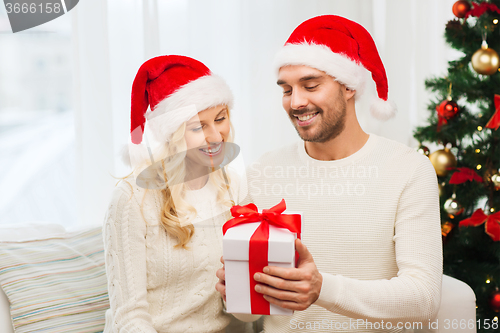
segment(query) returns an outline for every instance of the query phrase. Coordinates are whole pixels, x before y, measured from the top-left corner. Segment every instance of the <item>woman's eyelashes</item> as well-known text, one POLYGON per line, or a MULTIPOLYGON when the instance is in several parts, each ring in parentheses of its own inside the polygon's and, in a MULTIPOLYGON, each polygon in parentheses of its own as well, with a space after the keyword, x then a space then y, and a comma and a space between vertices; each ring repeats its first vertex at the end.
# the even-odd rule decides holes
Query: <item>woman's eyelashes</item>
POLYGON ((198 127, 197 127, 190 129, 192 132, 200 132, 198 131, 202 130, 202 126, 198 127))
MULTIPOLYGON (((190 129, 190 131, 194 132, 198 132, 202 129, 204 125, 201 126, 193 128, 190 129)), ((220 117, 222 118, 215 119, 215 122, 222 122, 227 118, 225 117, 220 117)))

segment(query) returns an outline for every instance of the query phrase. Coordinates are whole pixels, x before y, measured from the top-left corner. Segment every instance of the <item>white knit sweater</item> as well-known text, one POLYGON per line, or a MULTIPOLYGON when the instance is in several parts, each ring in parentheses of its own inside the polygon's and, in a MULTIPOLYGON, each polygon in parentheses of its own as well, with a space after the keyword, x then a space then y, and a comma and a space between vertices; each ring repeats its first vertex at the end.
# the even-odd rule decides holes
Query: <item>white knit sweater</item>
POLYGON ((372 134, 361 149, 347 158, 331 161, 318 161, 306 154, 303 141, 266 154, 249 168, 248 177, 250 198, 260 209, 269 208, 285 198, 288 210, 303 212, 303 241, 311 253, 323 277, 323 283, 319 299, 308 310, 295 312, 292 317, 272 316, 264 318, 265 333, 304 332, 402 332, 395 326, 408 327, 414 322, 422 321, 425 325, 436 314, 440 303, 442 268, 442 252, 438 194, 436 174, 428 158, 401 144, 372 134))
POLYGON ((185 200, 196 208, 198 215, 194 221, 195 233, 189 244, 190 250, 174 249, 176 241, 172 236, 167 234, 160 224, 161 198, 158 191, 149 190, 143 203, 144 222, 140 209, 145 190, 135 185, 134 179, 128 179, 130 184, 122 181, 115 189, 107 214, 103 230, 105 247, 106 268, 111 309, 106 314, 106 332, 135 333, 178 333, 223 332, 230 321, 230 316, 224 313, 220 295, 215 289, 215 285, 218 280, 215 274, 216 270, 221 267, 220 258, 222 254, 222 225, 227 219, 222 214, 225 209, 216 203, 216 188, 209 182, 202 189, 187 192, 185 200))

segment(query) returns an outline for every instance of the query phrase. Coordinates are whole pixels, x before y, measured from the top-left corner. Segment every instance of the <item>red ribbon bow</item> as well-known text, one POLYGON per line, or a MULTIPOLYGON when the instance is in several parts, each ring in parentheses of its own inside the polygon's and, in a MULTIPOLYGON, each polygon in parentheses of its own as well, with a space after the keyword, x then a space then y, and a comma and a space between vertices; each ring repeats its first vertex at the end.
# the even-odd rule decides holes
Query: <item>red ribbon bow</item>
POLYGON ((494 96, 495 112, 491 119, 488 122, 485 127, 497 130, 500 126, 500 95, 495 94, 494 96))
POLYGON ((500 212, 495 213, 490 215, 486 215, 482 209, 477 209, 470 218, 462 220, 459 224, 460 227, 467 227, 471 226, 476 227, 484 223, 485 223, 485 232, 495 241, 500 241, 500 212))
POLYGON ((465 19, 466 19, 470 16, 480 17, 482 15, 487 11, 494 11, 500 14, 500 9, 494 4, 483 2, 480 4, 473 2, 472 3, 474 7, 474 8, 470 10, 466 13, 465 19))
POLYGON ((300 238, 301 228, 301 216, 297 214, 281 214, 286 208, 286 204, 283 198, 280 203, 269 209, 264 209, 261 214, 253 203, 243 206, 236 205, 231 208, 231 213, 234 218, 226 222, 223 227, 223 235, 227 230, 240 224, 257 222, 261 222, 260 226, 257 228, 250 239, 249 248, 249 270, 251 306, 251 310, 252 314, 261 314, 270 315, 270 304, 264 299, 262 294, 256 293, 255 288, 256 282, 253 277, 255 273, 262 272, 264 267, 268 265, 268 253, 269 225, 288 229, 291 233, 296 233, 298 238, 300 238))
POLYGON ((483 179, 473 170, 469 168, 464 167, 458 168, 456 169, 459 171, 454 172, 449 181, 449 184, 461 184, 466 182, 467 181, 472 181, 474 180, 481 183, 483 182, 483 179))

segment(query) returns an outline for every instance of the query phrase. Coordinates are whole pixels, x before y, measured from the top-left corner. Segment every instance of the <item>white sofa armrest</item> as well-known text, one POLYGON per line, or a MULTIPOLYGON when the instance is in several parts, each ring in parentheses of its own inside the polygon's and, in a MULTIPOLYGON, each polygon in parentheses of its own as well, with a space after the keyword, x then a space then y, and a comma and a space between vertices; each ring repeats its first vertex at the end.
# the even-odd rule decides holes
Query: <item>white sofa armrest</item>
POLYGON ((459 280, 443 274, 442 285, 441 304, 436 318, 431 321, 431 327, 429 328, 429 323, 423 323, 423 330, 415 330, 416 333, 448 333, 452 332, 457 333, 476 333, 476 298, 472 288, 465 283, 459 280), (461 324, 466 328, 460 328, 461 324))

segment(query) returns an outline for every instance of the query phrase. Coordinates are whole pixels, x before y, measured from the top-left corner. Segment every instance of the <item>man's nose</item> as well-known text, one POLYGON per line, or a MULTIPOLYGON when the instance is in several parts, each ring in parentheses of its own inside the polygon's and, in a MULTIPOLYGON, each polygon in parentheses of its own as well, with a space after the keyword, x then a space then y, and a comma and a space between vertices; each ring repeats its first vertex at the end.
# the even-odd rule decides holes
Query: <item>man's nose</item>
POLYGON ((304 93, 296 90, 291 93, 290 107, 295 110, 298 110, 303 108, 307 106, 308 105, 308 101, 304 93))

